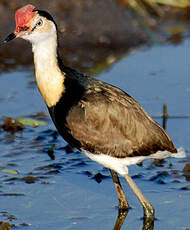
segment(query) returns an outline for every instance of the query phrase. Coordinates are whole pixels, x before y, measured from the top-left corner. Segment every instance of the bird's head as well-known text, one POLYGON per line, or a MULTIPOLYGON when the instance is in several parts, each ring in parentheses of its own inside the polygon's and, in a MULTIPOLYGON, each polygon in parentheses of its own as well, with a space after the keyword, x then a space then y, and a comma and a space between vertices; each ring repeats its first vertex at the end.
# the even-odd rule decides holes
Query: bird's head
POLYGON ((32 43, 37 43, 35 42, 41 41, 47 38, 53 34, 56 34, 56 25, 51 15, 48 13, 44 11, 39 10, 34 6, 30 4, 27 5, 21 8, 16 11, 15 16, 16 27, 13 33, 12 33, 1 43, 5 43, 14 39, 15 38, 22 38, 26 40, 28 40, 32 43))

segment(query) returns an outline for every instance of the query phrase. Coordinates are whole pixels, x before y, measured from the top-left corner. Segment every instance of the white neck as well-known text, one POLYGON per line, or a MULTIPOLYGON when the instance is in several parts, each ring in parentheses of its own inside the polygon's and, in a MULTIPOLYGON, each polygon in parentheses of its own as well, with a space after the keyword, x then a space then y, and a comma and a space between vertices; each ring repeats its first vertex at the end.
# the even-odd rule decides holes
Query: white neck
POLYGON ((36 76, 37 83, 39 90, 47 105, 50 107, 54 106, 58 102, 61 97, 64 90, 64 73, 62 73, 58 65, 57 60, 57 37, 56 33, 52 33, 48 38, 40 40, 40 39, 36 42, 32 42, 32 46, 34 55, 34 60, 36 76))

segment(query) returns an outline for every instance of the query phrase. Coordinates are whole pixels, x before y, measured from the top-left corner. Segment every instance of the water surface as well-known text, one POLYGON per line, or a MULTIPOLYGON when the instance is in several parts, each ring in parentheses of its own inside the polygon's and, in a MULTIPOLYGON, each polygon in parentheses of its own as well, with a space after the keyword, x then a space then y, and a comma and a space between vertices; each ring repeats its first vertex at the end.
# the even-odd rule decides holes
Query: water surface
MULTIPOLYGON (((13 134, 0 130, 0 144, 1 154, 0 169, 18 170, 19 174, 0 172, 0 221, 9 222, 14 229, 42 230, 46 229, 57 230, 101 229, 108 230, 113 229, 117 216, 117 196, 108 170, 93 162, 77 151, 73 152, 56 132, 54 127, 48 115, 40 115, 47 109, 36 87, 32 70, 21 69, 21 70, 0 74, 0 118, 2 123, 5 116, 16 117, 40 117, 48 122, 48 126, 35 128, 27 127, 21 132, 13 134), (55 160, 51 159, 48 154, 48 148, 55 144, 54 154, 55 160)), ((187 39, 178 46, 167 45, 141 49, 117 62, 111 68, 97 76, 100 79, 122 88, 138 100, 143 107, 154 117, 158 117, 162 112, 162 106, 165 102, 168 107, 168 114, 174 116, 181 115, 190 116, 189 100, 190 96, 190 80, 189 76, 190 68, 189 60, 190 48, 190 40, 187 39)), ((190 133, 190 118, 173 118, 167 120, 167 131, 177 147, 183 147, 187 153, 187 157, 183 159, 167 159, 163 162, 156 163, 152 160, 145 161, 142 166, 130 166, 130 173, 145 195, 156 209, 155 229, 190 229, 189 212, 190 188, 188 172, 184 175, 183 169, 186 164, 190 164, 190 143, 189 139, 190 133)), ((143 229, 143 211, 138 201, 122 178, 120 178, 132 208, 129 212, 123 225, 122 229, 143 229)), ((162 123, 162 119, 157 118, 158 122, 162 123)))

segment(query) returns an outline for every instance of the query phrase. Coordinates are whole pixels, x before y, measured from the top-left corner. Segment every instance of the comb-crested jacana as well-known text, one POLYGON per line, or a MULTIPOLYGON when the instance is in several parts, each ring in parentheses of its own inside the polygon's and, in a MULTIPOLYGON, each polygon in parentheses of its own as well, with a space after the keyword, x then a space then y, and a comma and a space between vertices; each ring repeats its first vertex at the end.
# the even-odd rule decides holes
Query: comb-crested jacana
POLYGON ((34 6, 30 4, 17 10, 15 15, 16 25, 15 31, 8 36, 2 43, 5 43, 16 38, 22 38, 31 42, 34 55, 35 72, 37 84, 40 92, 47 106, 52 119, 59 133, 71 146, 76 148, 91 159, 110 169, 111 173, 118 195, 120 209, 127 209, 129 206, 118 178, 117 173, 123 176, 143 206, 145 217, 154 217, 154 210, 152 206, 143 195, 129 175, 127 166, 138 163, 147 158, 163 158, 171 156, 177 156, 177 151, 170 138, 161 126, 151 118, 133 98, 125 92, 116 87, 101 81, 85 75, 75 70, 64 65, 59 55, 57 36, 57 27, 55 22, 51 15, 45 11, 39 10, 34 6))

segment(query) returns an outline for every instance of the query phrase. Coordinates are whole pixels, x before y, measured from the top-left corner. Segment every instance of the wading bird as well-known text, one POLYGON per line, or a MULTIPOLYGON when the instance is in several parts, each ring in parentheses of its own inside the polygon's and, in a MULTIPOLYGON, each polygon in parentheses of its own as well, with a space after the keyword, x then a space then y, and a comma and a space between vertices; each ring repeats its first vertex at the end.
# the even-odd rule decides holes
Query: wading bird
POLYGON ((138 103, 138 102, 125 92, 116 87, 101 81, 85 75, 75 70, 64 65, 59 55, 57 36, 57 27, 55 22, 51 15, 45 11, 39 10, 34 6, 30 4, 17 10, 15 14, 16 28, 2 43, 5 43, 15 38, 21 38, 31 42, 34 55, 35 74, 38 87, 41 94, 47 106, 52 119, 59 133, 71 146, 76 148, 91 159, 110 169, 111 174, 115 185, 118 196, 120 210, 130 208, 118 178, 117 174, 123 176, 141 203, 144 209, 144 217, 154 217, 154 210, 152 206, 149 202, 143 195, 129 174, 127 166, 138 163, 148 158, 163 158, 171 156, 177 156, 177 150, 169 137, 162 127, 149 116, 138 103))

